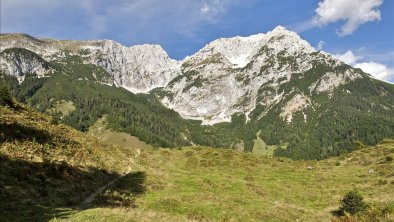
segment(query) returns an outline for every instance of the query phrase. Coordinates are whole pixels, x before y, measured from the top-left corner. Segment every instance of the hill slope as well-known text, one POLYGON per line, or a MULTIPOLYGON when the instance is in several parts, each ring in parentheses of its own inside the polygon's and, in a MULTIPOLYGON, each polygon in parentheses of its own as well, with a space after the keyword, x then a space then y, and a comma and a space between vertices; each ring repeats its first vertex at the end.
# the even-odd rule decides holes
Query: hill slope
POLYGON ((6 107, 0 104, 0 200, 1 221, 44 221, 52 218, 55 213, 62 212, 62 208, 78 205, 81 201, 97 189, 113 179, 126 173, 130 166, 130 162, 126 157, 132 155, 132 151, 101 143, 95 139, 75 130, 63 124, 58 124, 54 119, 42 114, 35 112, 24 106, 16 104, 14 108, 6 107))
MULTIPOLYGON (((369 203, 376 203, 376 207, 383 207, 389 204, 394 204, 394 199, 389 195, 394 185, 394 163, 392 159, 394 152, 394 143, 391 139, 380 145, 364 149, 335 158, 319 161, 295 161, 284 158, 270 158, 229 150, 200 147, 188 147, 176 149, 146 149, 123 148, 106 145, 65 125, 56 123, 56 120, 16 104, 13 108, 0 105, 0 172, 1 221, 46 221, 50 219, 58 221, 220 221, 326 221, 331 217, 329 212, 337 208, 339 199, 348 191, 355 188, 359 189, 369 203), (111 186, 103 190, 87 208, 79 208, 84 199, 111 180, 122 175, 121 179, 111 186)), ((381 220, 389 221, 394 215, 390 212, 381 220)))

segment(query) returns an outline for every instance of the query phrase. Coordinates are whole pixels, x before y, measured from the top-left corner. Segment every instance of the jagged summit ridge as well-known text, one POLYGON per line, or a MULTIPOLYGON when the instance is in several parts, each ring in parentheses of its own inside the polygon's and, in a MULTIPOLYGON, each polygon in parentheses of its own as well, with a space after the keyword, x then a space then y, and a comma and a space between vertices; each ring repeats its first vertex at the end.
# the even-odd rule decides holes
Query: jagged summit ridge
POLYGON ((277 26, 275 29, 265 34, 261 33, 245 37, 241 36, 237 36, 229 38, 220 38, 209 43, 195 54, 187 57, 181 62, 194 62, 198 60, 203 60, 209 56, 220 54, 226 59, 227 64, 233 68, 244 68, 253 58, 253 57, 263 45, 269 44, 277 51, 287 50, 291 53, 295 53, 301 51, 313 52, 316 51, 307 41, 301 39, 297 33, 288 30, 281 26, 277 26), (275 37, 280 38, 279 41, 273 41, 275 37))
POLYGON ((114 78, 115 84, 124 88, 134 93, 147 93, 151 90, 158 87, 163 87, 178 74, 180 63, 178 61, 171 59, 160 45, 152 45, 146 44, 127 47, 113 41, 105 41, 94 46, 90 45, 81 47, 90 51, 89 62, 105 68, 108 72, 113 74, 114 78))
MULTIPOLYGON (((202 120, 204 124, 213 124, 231 120, 231 116, 236 113, 245 113, 248 119, 257 106, 264 106, 265 110, 259 114, 259 119, 263 116, 274 106, 289 97, 301 98, 305 101, 309 101, 309 94, 316 93, 332 92, 335 88, 361 77, 357 72, 347 67, 338 71, 334 70, 344 64, 326 53, 317 51, 297 34, 279 26, 271 31, 245 37, 239 36, 214 40, 194 54, 180 61, 172 60, 160 45, 138 45, 127 47, 111 40, 99 40, 85 41, 42 39, 35 38, 27 35, 13 34, 1 34, 0 50, 17 47, 28 49, 38 54, 47 61, 60 60, 72 55, 80 56, 84 62, 102 67, 112 76, 112 84, 126 89, 134 93, 148 93, 155 88, 161 88, 160 99, 164 105, 175 110, 184 118, 202 120), (291 89, 290 93, 281 90, 286 84, 291 85, 294 75, 300 75, 302 79, 308 72, 312 72, 317 67, 313 64, 322 64, 331 70, 319 74, 321 79, 316 80, 308 86, 308 92, 304 92, 293 95, 298 89, 291 89)), ((284 110, 282 115, 284 119, 291 121, 292 112, 284 110)), ((17 70, 17 67, 5 64, 1 67, 10 67, 17 70)), ((11 70, 9 73, 20 74, 11 70)), ((28 70, 35 70, 33 66, 28 70)))
MULTIPOLYGON (((113 78, 113 84, 125 88, 134 93, 147 93, 151 90, 158 87, 163 87, 178 74, 180 67, 180 62, 170 58, 160 45, 153 45, 147 44, 128 47, 122 45, 112 40, 95 40, 87 41, 65 40, 40 39, 21 34, 2 34, 1 37, 0 47, 2 51, 8 48, 24 48, 35 52, 47 61, 60 60, 72 55, 76 55, 82 57, 85 63, 89 63, 103 67, 113 78)), ((6 73, 20 73, 16 71, 9 71, 6 73)))
MULTIPOLYGON (((257 106, 262 106, 266 108, 258 117, 259 119, 263 116, 278 103, 291 97, 298 88, 286 93, 281 90, 286 85, 291 85, 293 75, 302 75, 315 69, 314 63, 320 63, 333 68, 343 65, 328 54, 318 52, 306 41, 302 39, 297 33, 289 31, 279 25, 273 30, 265 34, 259 34, 247 37, 221 38, 210 43, 195 54, 185 59, 181 68, 181 75, 171 82, 165 88, 165 95, 162 99, 163 104, 177 111, 183 118, 202 120, 204 124, 210 125, 220 122, 230 122, 232 114, 239 113, 244 113, 248 119, 257 106)), ((320 73, 324 81, 318 80, 312 84, 310 93, 315 90, 321 92, 331 91, 337 87, 355 79, 362 77, 351 70, 343 70, 339 72, 320 73)), ((291 114, 307 106, 300 106, 300 109, 295 109, 291 112, 284 110, 283 118, 291 122, 291 114)), ((306 98, 302 101, 309 101, 308 95, 300 94, 294 98, 306 98)))

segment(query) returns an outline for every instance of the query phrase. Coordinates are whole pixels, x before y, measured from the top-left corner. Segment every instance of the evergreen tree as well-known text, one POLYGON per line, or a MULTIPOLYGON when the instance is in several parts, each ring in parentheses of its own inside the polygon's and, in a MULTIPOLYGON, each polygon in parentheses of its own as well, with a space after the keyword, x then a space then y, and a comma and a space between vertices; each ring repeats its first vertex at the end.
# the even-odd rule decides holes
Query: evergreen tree
POLYGON ((357 190, 353 190, 349 192, 348 192, 341 201, 342 204, 339 210, 342 215, 346 213, 345 212, 350 214, 353 215, 362 212, 366 210, 368 206, 364 201, 362 196, 357 190))
POLYGON ((12 108, 13 104, 12 99, 9 92, 8 88, 0 82, 0 104, 2 105, 11 106, 12 108))

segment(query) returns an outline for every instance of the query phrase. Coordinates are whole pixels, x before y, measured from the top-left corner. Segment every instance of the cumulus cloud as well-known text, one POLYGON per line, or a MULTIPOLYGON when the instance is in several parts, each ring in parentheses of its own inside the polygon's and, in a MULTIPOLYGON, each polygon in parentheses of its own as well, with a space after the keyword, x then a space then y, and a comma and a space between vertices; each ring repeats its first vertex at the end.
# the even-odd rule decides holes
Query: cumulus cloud
POLYGON ((374 77, 381 80, 390 81, 394 81, 394 69, 387 66, 383 64, 372 61, 364 62, 361 61, 364 57, 355 55, 352 51, 348 51, 342 54, 335 54, 334 57, 338 59, 347 64, 354 66, 355 68, 359 68, 365 72, 366 73, 370 74, 374 77))
POLYGON ((341 54, 335 54, 334 57, 342 61, 347 64, 353 65, 362 58, 361 56, 357 56, 351 51, 346 51, 345 53, 341 54))
POLYGON ((383 3, 383 0, 324 0, 318 3, 318 7, 315 11, 316 15, 312 20, 312 24, 316 26, 323 26, 340 21, 344 21, 345 22, 340 28, 337 32, 339 36, 345 36, 351 34, 358 29, 358 27, 365 23, 374 21, 378 21, 382 18, 380 12, 377 8, 383 3))
POLYGON ((322 50, 324 46, 326 43, 323 41, 319 41, 317 47, 318 50, 322 50))
POLYGON ((372 74, 375 78, 388 81, 393 80, 394 76, 394 69, 392 69, 382 64, 374 62, 361 62, 363 63, 358 63, 354 66, 357 68, 359 68, 363 70, 364 72, 372 74))

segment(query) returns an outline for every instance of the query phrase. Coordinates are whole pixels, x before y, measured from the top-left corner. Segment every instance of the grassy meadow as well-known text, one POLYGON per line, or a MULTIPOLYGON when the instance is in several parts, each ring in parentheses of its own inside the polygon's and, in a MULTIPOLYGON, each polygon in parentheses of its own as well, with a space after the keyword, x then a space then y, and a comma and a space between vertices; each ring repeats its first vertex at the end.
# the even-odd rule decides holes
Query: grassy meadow
MULTIPOLYGON (((391 193, 394 189, 394 140, 388 140, 379 145, 358 150, 341 156, 320 161, 307 161, 263 156, 231 150, 205 147, 186 147, 170 149, 146 147, 116 146, 104 143, 85 133, 80 132, 58 122, 53 118, 33 111, 21 105, 11 108, 0 105, 0 185, 1 189, 0 198, 1 221, 329 221, 332 217, 331 212, 337 209, 343 196, 350 190, 358 189, 372 208, 394 207, 394 197, 391 193), (110 182, 114 181, 89 202, 85 202, 86 198, 110 182)), ((394 221, 394 210, 380 217, 380 221, 394 221)))

